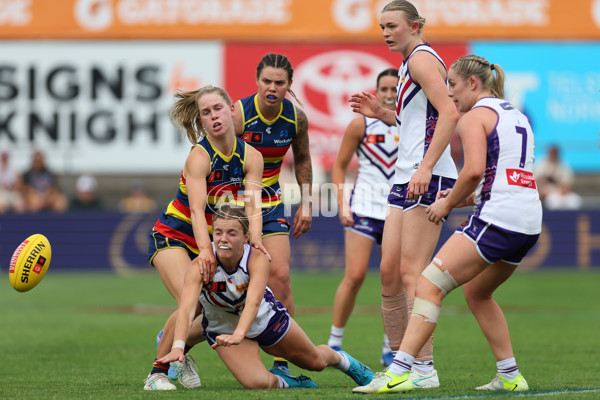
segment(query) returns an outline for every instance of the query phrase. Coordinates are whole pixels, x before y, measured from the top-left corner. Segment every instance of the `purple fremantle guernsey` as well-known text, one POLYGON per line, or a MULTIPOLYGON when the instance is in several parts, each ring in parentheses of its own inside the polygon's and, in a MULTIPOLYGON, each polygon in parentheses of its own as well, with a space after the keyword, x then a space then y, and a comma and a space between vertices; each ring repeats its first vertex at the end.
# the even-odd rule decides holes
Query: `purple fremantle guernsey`
POLYGON ((394 167, 397 157, 398 140, 397 129, 377 119, 365 117, 365 130, 363 138, 357 149, 359 167, 350 202, 351 211, 359 216, 384 220, 387 212, 387 198, 393 183, 394 167))
MULTIPOLYGON (((405 184, 409 182, 415 171, 419 168, 433 137, 438 117, 438 112, 429 101, 420 85, 413 81, 408 65, 411 56, 420 50, 428 52, 438 59, 441 64, 445 66, 444 62, 428 44, 422 44, 417 46, 403 62, 399 69, 399 80, 397 88, 396 113, 396 120, 399 137, 398 157, 395 170, 395 184, 405 184)), ((453 179, 457 179, 457 170, 450 153, 449 144, 432 170, 432 174, 453 179)))
POLYGON ((487 222, 511 231, 531 235, 541 233, 542 208, 533 174, 534 152, 534 136, 527 117, 508 102, 502 99, 488 97, 480 99, 473 108, 484 107, 491 109, 497 113, 498 119, 496 127, 487 137, 487 154, 485 174, 476 191, 476 210, 475 215, 487 222))

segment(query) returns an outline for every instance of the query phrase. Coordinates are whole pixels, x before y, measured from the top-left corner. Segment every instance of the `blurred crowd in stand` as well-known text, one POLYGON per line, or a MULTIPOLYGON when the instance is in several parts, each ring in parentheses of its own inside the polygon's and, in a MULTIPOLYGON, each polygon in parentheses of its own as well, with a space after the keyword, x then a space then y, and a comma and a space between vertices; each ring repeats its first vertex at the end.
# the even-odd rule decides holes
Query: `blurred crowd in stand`
POLYGON ((580 195, 572 191, 572 187, 574 182, 574 174, 570 166, 560 158, 560 148, 555 145, 551 145, 548 149, 545 157, 535 162, 534 174, 540 197, 545 208, 553 210, 572 210, 581 208, 582 204, 582 199, 580 195))
MULTIPOLYGON (((68 196, 60 185, 58 176, 47 166, 43 151, 39 150, 33 151, 30 164, 25 171, 18 171, 12 166, 10 153, 6 150, 0 151, 0 214, 9 213, 35 213, 44 212, 61 213, 69 210, 76 211, 99 211, 107 209, 100 195, 98 180, 93 175, 84 173, 77 176, 72 189, 73 195, 68 196)), ((118 210, 125 213, 149 213, 158 210, 157 202, 149 196, 142 181, 136 179, 131 186, 130 192, 121 199, 117 206, 118 210)))

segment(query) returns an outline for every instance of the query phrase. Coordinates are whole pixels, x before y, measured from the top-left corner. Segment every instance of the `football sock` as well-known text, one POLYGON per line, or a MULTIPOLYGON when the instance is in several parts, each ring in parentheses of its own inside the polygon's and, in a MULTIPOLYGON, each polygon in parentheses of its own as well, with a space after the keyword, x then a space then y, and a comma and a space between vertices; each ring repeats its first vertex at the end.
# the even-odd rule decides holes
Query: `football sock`
POLYGON ((160 363, 155 360, 153 364, 153 369, 151 370, 151 374, 162 373, 167 374, 170 364, 168 363, 160 363))
POLYGON ((390 366, 388 370, 391 373, 397 375, 401 375, 411 370, 413 364, 415 359, 416 358, 402 351, 398 351, 395 357, 393 362, 390 366))
POLYGON ((433 360, 427 361, 416 361, 416 359, 412 367, 413 369, 423 375, 429 375, 433 372, 434 368, 434 364, 433 360))
POLYGON ((505 379, 511 380, 515 378, 519 375, 519 370, 514 357, 497 362, 497 366, 498 374, 502 375, 505 379))
POLYGON ((389 344, 389 340, 386 334, 385 335, 384 333, 383 338, 384 336, 382 350, 382 354, 388 353, 391 351, 392 351, 389 344))
POLYGON ((349 370, 350 366, 350 362, 348 358, 345 353, 339 352, 337 353, 341 356, 341 360, 339 364, 334 366, 335 368, 345 372, 349 370))
POLYGON ((342 346, 343 336, 345 328, 343 326, 342 328, 336 327, 332 325, 331 327, 331 331, 330 336, 328 342, 328 346, 337 346, 341 347, 342 346))
POLYGON ((289 384, 281 377, 276 375, 276 377, 278 380, 279 384, 279 388, 289 388, 289 384))

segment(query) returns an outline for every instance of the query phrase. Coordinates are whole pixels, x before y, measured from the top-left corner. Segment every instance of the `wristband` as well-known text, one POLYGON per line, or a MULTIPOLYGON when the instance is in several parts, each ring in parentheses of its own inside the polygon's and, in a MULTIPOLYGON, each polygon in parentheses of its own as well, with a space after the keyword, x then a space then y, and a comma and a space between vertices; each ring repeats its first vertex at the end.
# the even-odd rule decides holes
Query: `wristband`
POLYGON ((185 350, 185 341, 183 340, 176 340, 173 342, 172 349, 178 348, 183 350, 184 348, 185 350))

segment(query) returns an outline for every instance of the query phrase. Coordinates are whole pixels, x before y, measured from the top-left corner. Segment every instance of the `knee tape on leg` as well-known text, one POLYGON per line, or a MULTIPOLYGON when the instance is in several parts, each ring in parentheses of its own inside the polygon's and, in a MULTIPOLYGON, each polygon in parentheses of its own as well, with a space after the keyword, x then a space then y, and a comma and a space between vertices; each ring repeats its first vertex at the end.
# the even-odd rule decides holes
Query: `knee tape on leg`
POLYGON ((426 267, 422 274, 429 281, 440 289, 444 296, 454 289, 459 286, 455 280, 450 274, 447 270, 442 271, 433 261, 429 266, 426 267))
POLYGON ((415 296, 414 302, 414 306, 412 315, 418 315, 423 317, 426 322, 438 323, 437 322, 442 308, 429 301, 415 296))

